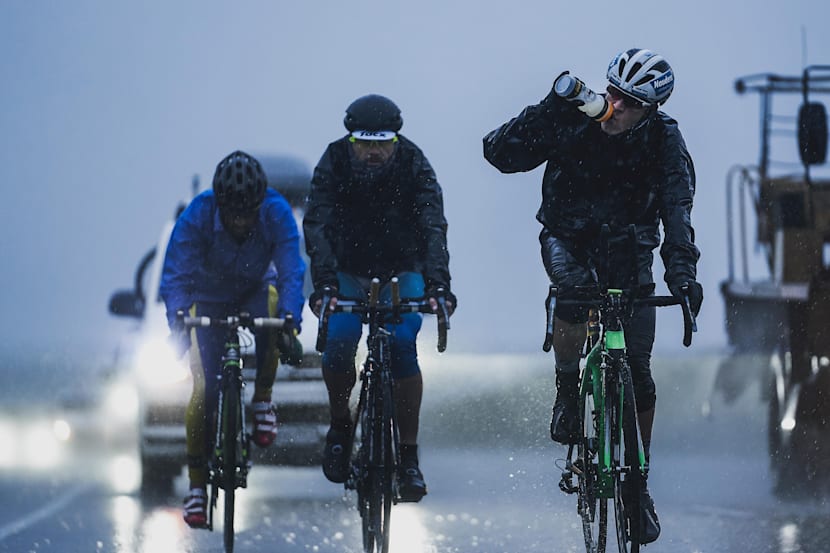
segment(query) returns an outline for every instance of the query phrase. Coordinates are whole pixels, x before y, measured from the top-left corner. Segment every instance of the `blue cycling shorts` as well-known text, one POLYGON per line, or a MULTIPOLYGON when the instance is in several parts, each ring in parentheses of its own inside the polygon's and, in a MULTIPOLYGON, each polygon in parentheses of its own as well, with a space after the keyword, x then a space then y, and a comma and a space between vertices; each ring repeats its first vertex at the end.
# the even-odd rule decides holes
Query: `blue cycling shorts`
MULTIPOLYGON (((344 372, 354 371, 358 344, 362 334, 362 324, 360 315, 349 313, 335 313, 330 318, 325 352, 322 357, 322 366, 325 371, 344 372)), ((420 371, 417 359, 416 339, 422 324, 422 315, 418 313, 402 314, 402 322, 398 324, 387 324, 386 328, 391 334, 391 356, 393 377, 399 379, 417 375, 420 371)), ((366 298, 371 280, 342 272, 337 274, 339 283, 339 293, 343 298, 366 298)), ((424 281, 421 273, 405 272, 398 275, 401 298, 421 298, 424 293, 424 281)), ((381 287, 380 299, 387 302, 391 301, 391 291, 388 283, 381 287)))

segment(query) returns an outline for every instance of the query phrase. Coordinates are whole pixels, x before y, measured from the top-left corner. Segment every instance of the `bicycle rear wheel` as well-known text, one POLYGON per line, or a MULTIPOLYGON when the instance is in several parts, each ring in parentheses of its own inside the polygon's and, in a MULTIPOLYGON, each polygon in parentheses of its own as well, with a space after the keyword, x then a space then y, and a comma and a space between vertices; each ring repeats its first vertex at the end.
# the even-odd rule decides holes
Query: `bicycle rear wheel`
POLYGON ((222 474, 222 485, 224 492, 224 525, 223 529, 225 550, 228 553, 232 553, 234 548, 234 527, 235 493, 237 477, 238 444, 242 438, 239 426, 241 422, 240 411, 240 396, 238 384, 234 379, 230 379, 224 391, 223 398, 223 418, 222 447, 223 451, 222 474))
POLYGON ((642 475, 639 456, 639 441, 633 384, 627 364, 623 363, 618 373, 623 385, 614 384, 614 399, 615 419, 618 423, 620 432, 616 437, 616 443, 613 449, 615 470, 614 483, 614 497, 617 540, 620 553, 639 553, 641 522, 640 497, 642 482, 642 475))
POLYGON ((581 399, 581 420, 582 436, 577 446, 577 458, 574 463, 581 474, 578 474, 577 509, 581 517, 585 544, 587 553, 602 553, 606 550, 608 497, 600 497, 599 482, 598 478, 599 472, 597 450, 600 440, 600 433, 604 432, 609 439, 607 427, 608 417, 601 417, 595 404, 593 392, 589 390, 581 399))

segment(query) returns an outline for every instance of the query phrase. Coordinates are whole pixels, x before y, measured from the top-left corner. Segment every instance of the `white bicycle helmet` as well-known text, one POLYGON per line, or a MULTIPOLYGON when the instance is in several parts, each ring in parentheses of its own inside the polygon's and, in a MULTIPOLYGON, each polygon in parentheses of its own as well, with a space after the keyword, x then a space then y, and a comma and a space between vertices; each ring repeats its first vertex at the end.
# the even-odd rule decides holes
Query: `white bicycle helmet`
POLYGON ((671 94, 674 86, 674 76, 671 67, 663 57, 646 49, 633 48, 620 53, 612 60, 608 67, 607 78, 612 85, 646 105, 664 104, 671 94))

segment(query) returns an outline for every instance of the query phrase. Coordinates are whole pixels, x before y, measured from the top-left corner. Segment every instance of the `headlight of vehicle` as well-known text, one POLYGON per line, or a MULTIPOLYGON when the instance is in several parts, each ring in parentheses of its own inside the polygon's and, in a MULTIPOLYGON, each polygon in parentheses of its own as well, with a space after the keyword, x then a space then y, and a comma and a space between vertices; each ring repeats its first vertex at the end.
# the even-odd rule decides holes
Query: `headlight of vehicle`
POLYGON ((154 387, 165 387, 181 382, 190 376, 190 372, 184 360, 180 360, 171 346, 166 339, 160 338, 144 343, 138 351, 136 357, 136 367, 141 380, 144 385, 154 387))
POLYGON ((134 421, 138 412, 138 401, 135 386, 125 382, 117 382, 112 384, 108 387, 103 406, 107 419, 111 421, 125 422, 134 421))

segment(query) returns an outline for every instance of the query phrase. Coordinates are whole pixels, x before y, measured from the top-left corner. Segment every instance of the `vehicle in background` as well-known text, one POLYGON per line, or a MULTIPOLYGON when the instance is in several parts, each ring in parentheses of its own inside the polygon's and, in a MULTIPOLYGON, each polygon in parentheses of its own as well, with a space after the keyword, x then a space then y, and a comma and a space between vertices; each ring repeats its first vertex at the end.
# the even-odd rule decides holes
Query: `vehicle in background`
POLYGON ((830 94, 830 66, 809 66, 798 76, 760 74, 739 78, 735 84, 737 93, 757 92, 761 99, 761 138, 759 163, 755 166, 735 166, 727 178, 728 278, 720 285, 726 308, 726 330, 733 355, 722 364, 718 377, 721 384, 747 381, 729 375, 753 370, 764 377, 762 385, 768 404, 768 439, 772 470, 776 477, 776 491, 784 492, 815 487, 814 480, 827 471, 830 458, 830 254, 830 179, 827 165, 828 125, 825 105, 820 100, 830 94), (750 241, 762 258, 751 266, 750 241), (786 156, 794 157, 793 141, 797 143, 798 159, 786 163, 786 156))
MULTIPOLYGON (((112 315, 135 318, 138 323, 118 347, 116 363, 133 373, 139 401, 138 436, 143 491, 167 490, 186 464, 185 431, 185 411, 192 391, 192 379, 187 358, 178 360, 169 345, 165 305, 158 295, 165 250, 176 219, 186 206, 182 205, 176 209, 174 217, 163 225, 155 247, 145 254, 138 263, 133 289, 116 291, 110 298, 109 310, 112 315)), ((315 350, 313 315, 306 304, 303 315, 305 331, 299 335, 305 351, 301 367, 280 364, 272 397, 278 411, 279 427, 275 445, 265 450, 254 448, 253 460, 258 463, 287 465, 310 465, 319 463, 328 423, 328 400, 320 366, 320 356, 315 350)), ((265 171, 270 185, 289 200, 302 233, 301 221, 311 176, 308 166, 301 160, 288 156, 264 156, 257 156, 265 171)), ((256 359, 253 336, 243 330, 240 335, 246 384, 244 391, 249 420, 253 420, 250 408, 256 359)), ((306 276, 305 296, 310 293, 310 278, 306 276)), ((198 193, 198 179, 194 177, 193 194, 198 193)), ((304 244, 301 237, 301 247, 305 260, 304 244)))

